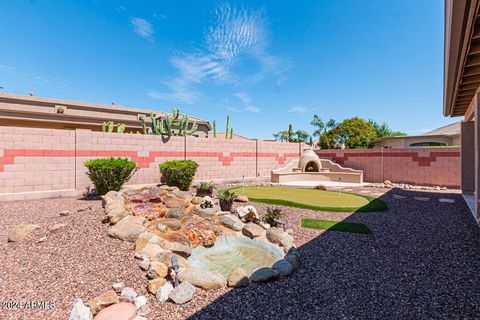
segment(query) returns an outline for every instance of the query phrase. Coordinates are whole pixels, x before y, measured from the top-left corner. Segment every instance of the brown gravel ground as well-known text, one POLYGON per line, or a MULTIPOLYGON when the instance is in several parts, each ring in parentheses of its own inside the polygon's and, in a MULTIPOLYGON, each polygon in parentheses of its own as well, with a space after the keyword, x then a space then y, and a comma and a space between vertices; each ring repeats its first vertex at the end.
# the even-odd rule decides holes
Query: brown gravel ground
MULTIPOLYGON (((433 318, 438 319, 480 319, 480 231, 458 192, 426 192, 399 190, 389 190, 381 197, 391 207, 387 213, 326 213, 285 207, 287 227, 294 229, 296 241, 302 255, 302 266, 295 274, 288 278, 265 284, 255 285, 243 289, 229 290, 197 291, 194 300, 182 306, 169 303, 160 304, 149 296, 151 310, 150 319, 263 319, 362 319, 366 318, 393 319, 433 318), (301 217, 316 218, 366 223, 372 231, 372 235, 320 231, 299 228, 301 217), (455 204, 437 202, 440 197, 455 198, 455 204), (414 200, 412 196, 426 196, 432 199, 425 202, 414 200), (407 195, 407 200, 393 199, 392 194, 407 195)), ((103 213, 99 201, 88 201, 69 199, 0 203, 0 301, 55 301, 55 308, 51 310, 0 310, 0 319, 67 319, 72 303, 76 297, 86 300, 110 288, 111 284, 120 280, 146 295, 144 275, 133 260, 133 244, 111 239, 106 235, 107 227, 100 222, 103 213), (6 243, 8 230, 18 223, 35 223, 42 226, 30 239, 17 243, 6 243), (45 234, 48 227, 57 223, 66 223, 68 227, 47 235, 48 241, 36 243, 45 234), (60 217, 58 213, 65 209, 72 211, 90 206, 91 210, 60 217)), ((268 206, 260 204, 254 204, 261 212, 268 206)), ((386 190, 367 188, 369 192, 378 193, 386 190)))

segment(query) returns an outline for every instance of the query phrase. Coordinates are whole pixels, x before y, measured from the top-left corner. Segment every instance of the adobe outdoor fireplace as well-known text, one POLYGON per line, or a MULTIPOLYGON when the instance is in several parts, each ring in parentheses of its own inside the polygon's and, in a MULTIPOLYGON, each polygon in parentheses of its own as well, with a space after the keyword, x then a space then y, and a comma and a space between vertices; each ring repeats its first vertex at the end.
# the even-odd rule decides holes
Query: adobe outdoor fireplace
POLYGON ((363 183, 363 171, 349 168, 345 168, 327 159, 320 159, 312 149, 305 149, 303 153, 299 159, 291 161, 284 167, 271 171, 271 182, 278 183, 300 181, 334 181, 352 183, 363 183))

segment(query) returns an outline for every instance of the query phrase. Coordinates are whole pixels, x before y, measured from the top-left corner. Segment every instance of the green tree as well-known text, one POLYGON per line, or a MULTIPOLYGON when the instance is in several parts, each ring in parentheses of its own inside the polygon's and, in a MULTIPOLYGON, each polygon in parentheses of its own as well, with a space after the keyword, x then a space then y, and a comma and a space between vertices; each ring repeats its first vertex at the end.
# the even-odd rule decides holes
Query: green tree
POLYGON ((318 115, 314 115, 314 117, 310 124, 316 128, 316 129, 311 136, 318 137, 319 141, 318 146, 323 149, 327 149, 334 148, 336 145, 335 137, 332 134, 332 130, 338 125, 334 119, 330 119, 328 122, 324 123, 318 115))
POLYGON ((278 133, 273 134, 274 138, 278 141, 287 142, 307 142, 310 136, 306 131, 302 130, 293 131, 292 125, 289 125, 289 126, 288 130, 282 131, 276 132, 278 133))
POLYGON ((364 148, 368 147, 369 142, 377 137, 377 132, 373 125, 369 122, 359 117, 354 117, 349 119, 345 119, 334 128, 331 133, 335 136, 335 140, 336 140, 338 144, 344 143, 346 148, 364 148))
POLYGON ((374 120, 370 119, 368 122, 375 130, 377 134, 377 138, 389 136, 405 136, 406 134, 402 132, 398 131, 392 131, 388 125, 388 124, 384 122, 381 124, 378 123, 374 120))

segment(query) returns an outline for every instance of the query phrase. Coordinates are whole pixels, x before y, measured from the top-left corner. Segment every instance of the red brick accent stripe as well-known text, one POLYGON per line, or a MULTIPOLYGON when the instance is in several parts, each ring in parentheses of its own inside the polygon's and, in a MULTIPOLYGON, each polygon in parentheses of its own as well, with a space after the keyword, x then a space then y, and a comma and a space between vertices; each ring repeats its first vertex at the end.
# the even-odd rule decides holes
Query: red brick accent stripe
POLYGON ((419 156, 419 152, 373 152, 347 152, 343 153, 343 156, 337 156, 336 153, 331 153, 319 152, 316 154, 320 157, 329 157, 337 163, 343 165, 349 158, 360 157, 410 157, 414 161, 418 163, 418 166, 426 166, 428 167, 440 157, 461 157, 460 152, 431 151, 429 156, 425 157, 419 156))
MULTIPOLYGON (((164 157, 183 158, 186 154, 186 157, 212 157, 216 158, 221 162, 223 166, 230 166, 231 162, 238 158, 255 158, 257 155, 255 152, 230 152, 228 156, 224 156, 223 152, 198 152, 166 151, 152 151, 148 152, 148 156, 139 156, 137 151, 107 150, 42 150, 20 149, 5 149, 4 154, 0 159, 0 172, 4 171, 5 165, 14 164, 16 157, 104 157, 127 157, 138 164, 140 168, 148 168, 151 163, 155 162, 155 157, 164 157)), ((258 153, 258 156, 264 158, 274 158, 279 165, 284 164, 287 158, 294 158, 298 157, 298 153, 285 153, 282 155, 278 153, 258 153)))

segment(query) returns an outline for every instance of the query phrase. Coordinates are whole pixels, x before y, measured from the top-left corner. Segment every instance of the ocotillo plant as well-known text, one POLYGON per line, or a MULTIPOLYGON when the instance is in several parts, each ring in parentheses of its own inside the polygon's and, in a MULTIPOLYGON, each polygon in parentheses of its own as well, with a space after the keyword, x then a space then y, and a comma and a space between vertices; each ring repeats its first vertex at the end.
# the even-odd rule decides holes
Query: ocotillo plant
POLYGON ((228 114, 227 116, 226 125, 225 135, 225 139, 228 139, 229 127, 230 122, 230 118, 228 114))

